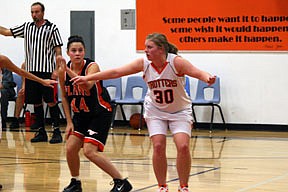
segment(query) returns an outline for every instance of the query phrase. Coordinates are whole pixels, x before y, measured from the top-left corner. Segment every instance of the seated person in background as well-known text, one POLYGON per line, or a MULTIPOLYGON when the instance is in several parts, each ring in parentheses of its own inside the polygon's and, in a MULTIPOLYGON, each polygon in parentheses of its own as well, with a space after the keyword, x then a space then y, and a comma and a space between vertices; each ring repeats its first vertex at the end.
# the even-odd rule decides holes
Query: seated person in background
POLYGON ((16 83, 13 81, 13 77, 12 72, 6 69, 7 68, 2 68, 2 82, 0 83, 1 97, 1 110, 2 124, 2 128, 6 128, 7 116, 8 107, 9 101, 10 100, 14 98, 16 94, 15 91, 14 87, 16 87, 16 83))
POLYGON ((18 91, 18 92, 15 104, 14 115, 14 116, 11 123, 9 127, 12 128, 18 128, 21 126, 19 125, 20 121, 19 120, 22 109, 24 105, 24 93, 25 91, 23 87, 18 91))
MULTIPOLYGON (((22 81, 21 90, 20 88, 17 94, 17 97, 15 105, 14 114, 14 118, 13 116, 12 122, 9 127, 12 128, 19 128, 20 126, 20 115, 24 105, 24 101, 25 97, 24 98, 25 88, 25 79, 26 78, 22 77, 22 81)), ((37 127, 39 126, 35 123, 33 124, 32 124, 30 128, 33 129, 39 128, 37 127)), ((21 66, 21 69, 25 70, 25 62, 23 62, 21 66)))
MULTIPOLYGON (((22 85, 21 90, 20 88, 17 94, 17 98, 15 104, 14 114, 14 118, 13 118, 12 122, 9 127, 12 128, 17 128, 21 127, 19 125, 19 120, 22 109, 24 105, 24 100, 25 84, 25 78, 22 77, 22 85)), ((22 63, 21 68, 25 70, 25 63, 26 62, 22 63)))

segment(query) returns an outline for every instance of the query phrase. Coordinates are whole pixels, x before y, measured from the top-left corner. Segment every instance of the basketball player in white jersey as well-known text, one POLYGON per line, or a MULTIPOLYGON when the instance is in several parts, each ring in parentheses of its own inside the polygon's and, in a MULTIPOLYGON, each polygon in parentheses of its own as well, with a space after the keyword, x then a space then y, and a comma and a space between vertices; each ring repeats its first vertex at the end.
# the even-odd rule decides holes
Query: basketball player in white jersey
POLYGON ((210 84, 214 84, 216 77, 208 73, 197 68, 188 61, 177 55, 178 49, 173 45, 169 43, 165 35, 157 33, 154 33, 147 36, 145 43, 145 49, 146 57, 137 59, 126 65, 116 68, 100 72, 86 76, 78 76, 71 79, 75 84, 81 84, 91 80, 102 80, 115 78, 140 72, 143 71, 143 77, 148 86, 148 90, 144 103, 145 111, 144 115, 147 125, 150 137, 153 144, 153 159, 152 157, 154 171, 159 187, 158 192, 164 192, 169 190, 166 182, 167 169, 166 146, 166 137, 168 126, 173 136, 177 151, 176 165, 179 178, 179 192, 188 192, 188 183, 191 166, 191 158, 189 146, 192 126, 192 117, 191 100, 185 90, 185 75, 199 79, 210 84))

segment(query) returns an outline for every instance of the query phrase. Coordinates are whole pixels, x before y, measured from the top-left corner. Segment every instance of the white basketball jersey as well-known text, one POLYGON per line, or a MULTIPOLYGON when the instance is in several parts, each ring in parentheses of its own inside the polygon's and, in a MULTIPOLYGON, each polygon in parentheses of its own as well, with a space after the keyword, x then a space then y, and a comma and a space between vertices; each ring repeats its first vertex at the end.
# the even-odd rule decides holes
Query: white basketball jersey
MULTIPOLYGON (((146 96, 144 105, 145 107, 145 118, 151 118, 151 116, 157 118, 157 116, 161 119, 171 118, 170 114, 174 114, 179 112, 183 112, 191 117, 191 99, 188 95, 185 90, 185 77, 178 74, 175 68, 174 63, 174 58, 178 56, 174 54, 168 54, 165 66, 162 71, 158 71, 156 67, 148 59, 144 59, 144 70, 143 77, 146 82, 148 86, 148 91, 146 96)), ((182 118, 178 116, 179 117, 175 119, 182 118)))

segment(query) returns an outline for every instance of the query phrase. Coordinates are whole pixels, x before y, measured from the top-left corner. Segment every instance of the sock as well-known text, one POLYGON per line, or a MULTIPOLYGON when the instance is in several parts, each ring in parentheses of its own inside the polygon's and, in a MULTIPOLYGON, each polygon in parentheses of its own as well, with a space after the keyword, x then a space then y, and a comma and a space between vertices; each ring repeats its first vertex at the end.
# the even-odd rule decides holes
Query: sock
POLYGON ((79 176, 73 176, 71 177, 77 181, 81 181, 80 180, 79 176))

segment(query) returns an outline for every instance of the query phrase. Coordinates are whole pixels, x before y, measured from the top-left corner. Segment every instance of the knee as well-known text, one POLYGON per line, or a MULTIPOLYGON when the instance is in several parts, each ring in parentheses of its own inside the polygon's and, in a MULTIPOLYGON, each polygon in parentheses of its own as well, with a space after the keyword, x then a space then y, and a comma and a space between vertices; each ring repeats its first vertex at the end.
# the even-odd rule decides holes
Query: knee
POLYGON ((86 158, 88 158, 90 160, 91 159, 96 155, 98 154, 96 153, 95 152, 95 151, 88 147, 84 147, 83 150, 83 152, 86 158))
POLYGON ((66 145, 66 154, 70 154, 73 153, 74 150, 72 149, 74 148, 68 145, 66 145))
POLYGON ((66 145, 66 154, 73 154, 78 153, 78 150, 75 146, 71 145, 66 145))
POLYGON ((190 152, 190 148, 188 144, 186 143, 182 143, 182 145, 181 143, 179 147, 178 145, 178 153, 183 154, 191 153, 190 152))
POLYGON ((153 149, 154 147, 154 152, 158 154, 164 154, 165 152, 165 148, 166 150, 165 145, 166 144, 159 143, 155 143, 153 149))

